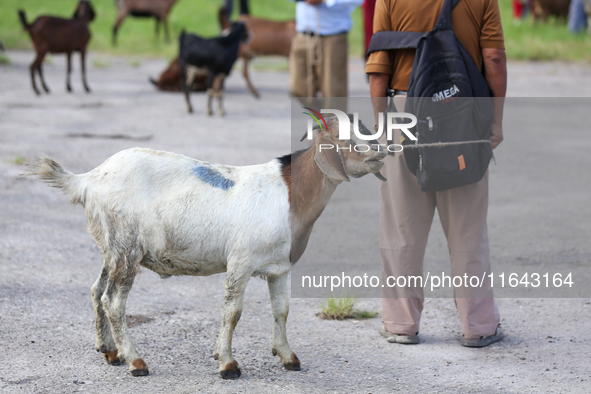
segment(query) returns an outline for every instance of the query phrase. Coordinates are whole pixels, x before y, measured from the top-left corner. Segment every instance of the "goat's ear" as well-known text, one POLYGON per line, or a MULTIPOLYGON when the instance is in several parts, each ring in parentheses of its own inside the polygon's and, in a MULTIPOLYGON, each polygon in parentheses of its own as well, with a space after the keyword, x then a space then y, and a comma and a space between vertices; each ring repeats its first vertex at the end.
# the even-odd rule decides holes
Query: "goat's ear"
POLYGON ((314 159, 319 168, 326 176, 332 180, 341 182, 344 181, 351 181, 346 173, 342 155, 337 150, 337 144, 331 139, 326 131, 319 134, 316 139, 315 144, 316 153, 314 159))

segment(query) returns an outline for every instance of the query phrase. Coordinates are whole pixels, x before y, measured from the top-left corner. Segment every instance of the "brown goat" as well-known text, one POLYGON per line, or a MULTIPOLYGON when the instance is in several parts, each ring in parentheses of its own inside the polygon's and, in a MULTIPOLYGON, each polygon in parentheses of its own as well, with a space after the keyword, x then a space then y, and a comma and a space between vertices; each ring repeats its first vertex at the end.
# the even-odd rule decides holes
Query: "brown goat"
POLYGON ((572 0, 533 0, 533 15, 535 20, 541 19, 542 21, 546 21, 549 15, 552 15, 566 20, 568 17, 570 2, 572 0))
MULTIPOLYGON (((170 64, 167 69, 162 72, 157 80, 150 78, 150 82, 156 86, 160 91, 173 91, 178 92, 182 91, 183 85, 182 77, 178 58, 177 56, 170 64)), ((207 75, 197 75, 194 79, 190 87, 191 91, 206 91, 206 83, 207 75)))
POLYGON ((116 0, 117 12, 118 12, 116 21, 113 30, 112 42, 115 46, 117 32, 123 20, 127 15, 131 15, 135 17, 153 17, 156 19, 155 32, 156 37, 159 33, 159 26, 162 21, 164 26, 166 41, 170 41, 167 19, 170 10, 177 0, 116 0))
POLYGON ((46 93, 50 92, 44 80, 41 66, 46 53, 65 53, 67 57, 67 74, 66 87, 68 92, 72 91, 70 83, 71 65, 71 58, 72 52, 80 52, 81 60, 82 81, 86 92, 91 92, 86 80, 85 69, 85 60, 86 48, 91 36, 88 25, 95 17, 95 13, 89 1, 82 0, 78 3, 72 19, 49 16, 39 16, 32 24, 28 24, 24 11, 20 10, 18 12, 23 27, 30 35, 36 51, 36 57, 30 68, 32 86, 37 95, 40 94, 35 82, 35 70, 39 73, 42 86, 46 93))
MULTIPOLYGON (((258 98, 259 94, 250 81, 248 73, 248 64, 250 60, 257 56, 266 55, 275 55, 289 57, 292 40, 296 33, 295 26, 295 21, 288 21, 282 22, 272 21, 243 14, 238 17, 237 21, 245 24, 249 34, 249 40, 241 45, 239 55, 243 60, 243 75, 250 91, 254 96, 258 98)), ((222 30, 226 30, 231 26, 226 9, 223 6, 219 11, 219 22, 222 30)))

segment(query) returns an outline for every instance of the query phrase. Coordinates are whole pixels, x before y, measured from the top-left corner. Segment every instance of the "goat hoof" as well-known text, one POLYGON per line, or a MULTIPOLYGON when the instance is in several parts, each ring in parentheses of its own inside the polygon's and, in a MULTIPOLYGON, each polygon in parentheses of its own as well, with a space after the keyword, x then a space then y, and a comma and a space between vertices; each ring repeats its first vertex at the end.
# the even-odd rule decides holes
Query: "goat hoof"
POLYGON ((85 87, 86 94, 87 93, 91 93, 91 89, 87 87, 85 87))
POLYGON ((68 85, 66 88, 68 92, 72 92, 72 90, 70 86, 68 85))
POLYGON ((241 372, 236 361, 234 361, 231 363, 226 364, 224 370, 220 371, 220 374, 223 379, 237 379, 241 376, 241 372))
POLYGON ((149 373, 148 368, 144 361, 142 359, 138 358, 139 359, 134 360, 131 365, 134 369, 130 371, 132 375, 132 376, 136 377, 143 376, 147 376, 149 373))
POLYGON ((294 354, 296 353, 292 353, 291 361, 285 364, 284 363, 284 368, 288 370, 296 371, 300 371, 301 370, 301 366, 300 361, 296 355, 294 354))
POLYGON ((108 364, 113 365, 119 365, 123 362, 119 359, 117 354, 118 352, 119 351, 116 350, 112 351, 104 352, 104 357, 108 364))

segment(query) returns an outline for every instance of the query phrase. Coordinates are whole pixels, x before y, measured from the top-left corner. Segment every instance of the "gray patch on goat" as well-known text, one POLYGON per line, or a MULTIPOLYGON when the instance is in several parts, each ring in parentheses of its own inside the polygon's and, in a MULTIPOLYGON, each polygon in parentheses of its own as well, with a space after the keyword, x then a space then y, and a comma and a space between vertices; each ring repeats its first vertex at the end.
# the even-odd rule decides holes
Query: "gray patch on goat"
POLYGON ((193 170, 193 174, 195 175, 204 182, 214 187, 219 188, 223 190, 227 190, 234 186, 235 182, 226 178, 219 172, 207 166, 197 165, 193 170))

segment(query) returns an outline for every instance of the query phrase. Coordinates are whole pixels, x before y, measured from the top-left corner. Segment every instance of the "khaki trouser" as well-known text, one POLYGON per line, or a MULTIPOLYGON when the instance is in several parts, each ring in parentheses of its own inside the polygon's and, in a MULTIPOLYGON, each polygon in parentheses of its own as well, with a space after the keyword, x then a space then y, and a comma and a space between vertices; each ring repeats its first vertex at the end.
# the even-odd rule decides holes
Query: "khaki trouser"
POLYGON ((309 36, 299 33, 293 38, 290 55, 290 90, 293 97, 316 97, 319 90, 323 97, 347 97, 348 93, 347 78, 348 50, 347 33, 325 36, 309 36))
MULTIPOLYGON (((384 277, 406 275, 423 275, 423 261, 428 236, 436 207, 447 239, 453 276, 475 275, 481 278, 484 272, 490 273, 489 248, 487 233, 488 183, 488 173, 477 183, 440 192, 421 192, 416 178, 407 168, 403 153, 386 156, 381 172, 389 181, 380 183, 380 248, 384 277)), ((405 335, 415 335, 419 330, 420 317, 423 307, 423 292, 421 287, 403 294, 396 289, 384 287, 382 305, 385 328, 389 331, 405 335)), ((500 319, 492 294, 492 289, 485 287, 469 294, 469 298, 460 298, 455 293, 455 300, 465 337, 470 338, 493 335, 500 319)), ((404 110, 404 97, 396 97, 396 105, 399 110, 404 110)), ((400 129, 393 137, 394 143, 400 142, 400 129)))

